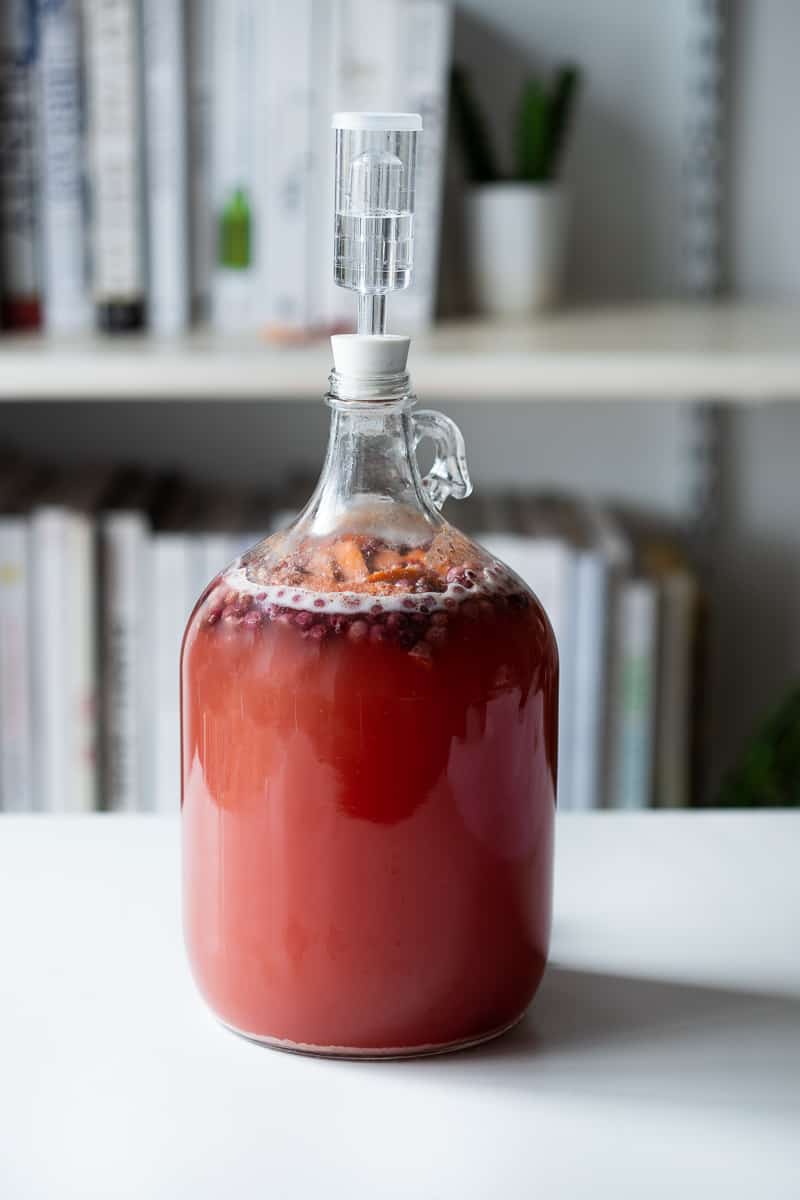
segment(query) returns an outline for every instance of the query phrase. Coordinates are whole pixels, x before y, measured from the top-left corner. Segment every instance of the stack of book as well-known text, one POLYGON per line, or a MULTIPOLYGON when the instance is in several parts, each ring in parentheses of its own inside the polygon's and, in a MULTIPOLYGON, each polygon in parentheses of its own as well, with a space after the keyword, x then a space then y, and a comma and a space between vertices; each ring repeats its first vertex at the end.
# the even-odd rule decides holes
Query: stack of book
MULTIPOLYGON (((306 480, 272 497, 192 486, 174 476, 150 477, 135 469, 99 468, 56 474, 9 454, 0 464, 0 802, 5 811, 176 810, 179 802, 179 647, 191 608, 215 575, 267 532, 286 525, 311 490, 306 480)), ((693 648, 697 631, 698 593, 695 580, 674 538, 623 522, 601 505, 546 495, 493 495, 454 506, 453 518, 521 575, 541 598, 556 633, 560 656, 559 806, 565 809, 671 807, 689 804, 693 648)))
POLYGON ((451 10, 444 0, 96 0, 6 0, 0 7, 0 288, 5 326, 71 332, 87 327, 94 312, 101 327, 111 332, 148 327, 158 334, 178 334, 194 319, 210 318, 221 331, 261 330, 278 336, 347 327, 353 307, 332 285, 333 169, 332 111, 353 109, 418 111, 425 121, 418 173, 416 233, 418 269, 412 288, 393 311, 405 330, 423 327, 432 319, 435 298, 451 38, 451 10))

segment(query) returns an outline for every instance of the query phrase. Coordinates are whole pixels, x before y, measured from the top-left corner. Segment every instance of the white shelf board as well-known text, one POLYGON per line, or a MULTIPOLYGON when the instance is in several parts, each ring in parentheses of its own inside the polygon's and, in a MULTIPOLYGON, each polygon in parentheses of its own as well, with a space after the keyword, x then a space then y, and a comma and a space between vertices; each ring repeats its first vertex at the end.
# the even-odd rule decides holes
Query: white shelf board
MULTIPOLYGON (((727 304, 668 304, 567 311, 525 322, 451 322, 413 340, 410 367, 417 392, 427 402, 438 400, 529 400, 580 399, 756 401, 800 398, 800 308, 727 304)), ((331 364, 327 341, 296 348, 271 348, 254 337, 229 338, 200 330, 171 341, 142 336, 103 337, 95 335, 65 340, 36 336, 5 336, 0 343, 0 400, 311 399, 323 393, 331 364)))

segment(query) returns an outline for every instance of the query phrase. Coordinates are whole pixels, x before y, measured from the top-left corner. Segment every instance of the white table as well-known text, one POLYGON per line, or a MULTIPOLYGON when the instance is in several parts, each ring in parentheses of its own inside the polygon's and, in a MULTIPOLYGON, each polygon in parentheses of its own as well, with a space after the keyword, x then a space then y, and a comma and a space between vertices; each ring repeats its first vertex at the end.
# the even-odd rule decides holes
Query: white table
POLYGON ((529 1017, 512 1035, 478 1050, 436 1059, 378 1064, 322 1061, 270 1052, 231 1035, 214 1023, 195 994, 183 958, 179 918, 177 823, 148 817, 0 818, 0 1196, 5 1200, 262 1200, 377 1200, 481 1200, 727 1197, 797 1200, 800 1181, 800 814, 757 814, 604 814, 566 816, 559 821, 556 907, 552 964, 529 1017))

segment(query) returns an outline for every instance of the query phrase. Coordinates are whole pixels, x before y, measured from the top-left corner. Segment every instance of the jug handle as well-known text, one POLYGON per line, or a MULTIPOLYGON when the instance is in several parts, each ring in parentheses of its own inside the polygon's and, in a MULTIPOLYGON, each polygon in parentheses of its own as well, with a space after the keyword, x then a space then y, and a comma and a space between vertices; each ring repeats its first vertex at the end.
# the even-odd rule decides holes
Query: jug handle
POLYGON ((435 451, 434 461, 430 470, 421 481, 428 498, 439 511, 450 495, 459 500, 471 495, 472 485, 467 464, 464 438, 459 428, 450 418, 439 412, 431 410, 422 410, 413 414, 414 442, 415 451, 422 439, 428 438, 434 443, 435 451))

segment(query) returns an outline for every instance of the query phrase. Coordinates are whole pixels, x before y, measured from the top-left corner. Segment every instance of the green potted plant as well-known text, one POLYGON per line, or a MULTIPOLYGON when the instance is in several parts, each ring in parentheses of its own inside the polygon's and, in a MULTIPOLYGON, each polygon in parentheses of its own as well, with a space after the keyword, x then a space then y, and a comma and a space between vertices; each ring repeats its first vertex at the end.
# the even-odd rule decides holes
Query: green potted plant
POLYGON ((558 300, 562 282, 566 227, 566 200, 557 180, 575 107, 580 78, 577 66, 560 66, 549 85, 531 78, 523 89, 517 117, 514 171, 505 177, 499 169, 484 121, 459 68, 454 71, 452 82, 452 116, 463 146, 469 185, 466 201, 466 227, 474 298, 480 310, 490 315, 520 315, 552 307, 558 300))

